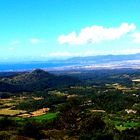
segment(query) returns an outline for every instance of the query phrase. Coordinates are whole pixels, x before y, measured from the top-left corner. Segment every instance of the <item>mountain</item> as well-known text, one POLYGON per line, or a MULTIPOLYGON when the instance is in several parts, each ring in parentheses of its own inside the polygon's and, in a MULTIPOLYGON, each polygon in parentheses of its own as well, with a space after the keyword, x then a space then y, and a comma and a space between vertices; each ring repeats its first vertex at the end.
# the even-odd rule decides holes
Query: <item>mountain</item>
MULTIPOLYGON (((23 71, 32 70, 38 68, 50 70, 55 69, 76 69, 80 67, 91 66, 95 66, 94 68, 98 67, 102 67, 102 65, 106 66, 109 68, 115 67, 115 68, 119 67, 124 68, 135 68, 140 67, 140 53, 136 53, 138 54, 120 55, 102 55, 96 56, 78 57, 71 58, 64 60, 60 60, 36 61, 26 62, 12 63, 0 63, 0 71, 23 71)), ((0 75, 1 77, 1 73, 0 75)))
POLYGON ((136 54, 122 55, 101 55, 95 56, 81 57, 75 57, 67 60, 70 64, 70 62, 77 63, 84 63, 82 62, 88 63, 86 62, 90 63, 92 62, 96 64, 103 63, 113 62, 117 61, 121 61, 136 60, 140 60, 140 53, 136 54))
POLYGON ((62 64, 65 67, 61 67, 61 69, 79 69, 102 69, 107 68, 107 69, 130 68, 136 68, 134 69, 140 68, 140 53, 136 53, 138 54, 121 55, 102 55, 94 56, 80 57, 76 57, 61 61, 62 60, 58 61, 58 60, 53 62, 53 64, 58 63, 62 64))
POLYGON ((35 70, 34 71, 21 73, 12 77, 1 78, 0 81, 0 91, 18 92, 21 91, 35 91, 40 90, 61 88, 62 87, 69 86, 80 83, 80 81, 72 77, 68 76, 57 76, 49 73, 43 70, 39 69, 35 70))
POLYGON ((140 68, 140 53, 136 53, 138 54, 121 55, 104 55, 94 56, 80 57, 76 57, 68 59, 62 62, 69 65, 69 67, 65 67, 65 68, 78 69, 76 68, 85 69, 101 69, 105 68, 109 69, 116 68, 114 69, 123 68, 140 68))

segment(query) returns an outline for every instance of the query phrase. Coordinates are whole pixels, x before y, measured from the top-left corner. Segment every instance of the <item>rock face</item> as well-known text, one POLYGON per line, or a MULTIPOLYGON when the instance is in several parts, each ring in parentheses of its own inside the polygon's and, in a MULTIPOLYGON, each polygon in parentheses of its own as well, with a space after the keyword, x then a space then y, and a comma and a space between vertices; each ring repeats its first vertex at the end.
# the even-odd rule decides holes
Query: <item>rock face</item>
POLYGON ((74 78, 67 76, 57 76, 49 73, 40 69, 37 69, 31 72, 28 72, 16 75, 16 76, 9 78, 1 78, 0 81, 0 91, 18 92, 21 91, 35 91, 42 90, 50 88, 57 88, 67 86, 74 85, 80 82, 80 81, 74 78))

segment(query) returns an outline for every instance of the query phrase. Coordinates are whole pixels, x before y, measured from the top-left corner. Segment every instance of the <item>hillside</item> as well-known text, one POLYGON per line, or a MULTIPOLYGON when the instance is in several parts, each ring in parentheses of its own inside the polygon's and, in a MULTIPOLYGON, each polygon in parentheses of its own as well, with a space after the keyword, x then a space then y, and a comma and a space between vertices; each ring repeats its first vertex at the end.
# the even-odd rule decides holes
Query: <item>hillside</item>
POLYGON ((19 91, 32 91, 48 89, 53 88, 53 89, 68 86, 73 85, 79 83, 80 81, 76 79, 69 76, 57 76, 49 73, 40 69, 36 69, 36 70, 29 72, 21 73, 12 77, 1 78, 0 81, 0 91, 18 92, 19 91))

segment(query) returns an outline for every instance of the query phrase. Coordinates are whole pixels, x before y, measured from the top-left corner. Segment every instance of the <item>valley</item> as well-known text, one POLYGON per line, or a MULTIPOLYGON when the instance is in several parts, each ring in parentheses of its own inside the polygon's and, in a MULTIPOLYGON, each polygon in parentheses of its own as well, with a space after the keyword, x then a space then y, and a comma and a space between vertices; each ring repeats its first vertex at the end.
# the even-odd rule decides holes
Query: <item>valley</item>
POLYGON ((140 114, 140 84, 139 80, 140 76, 140 71, 137 69, 124 69, 112 70, 108 69, 104 70, 83 70, 55 71, 49 72, 39 69, 28 72, 18 72, 8 76, 1 76, 0 81, 1 84, 0 89, 0 137, 5 138, 9 137, 12 138, 15 134, 17 138, 20 137, 28 139, 39 139, 43 138, 54 139, 64 138, 73 139, 90 139, 90 137, 96 137, 94 138, 103 137, 110 139, 126 139, 130 137, 137 139, 139 138, 140 114), (32 134, 31 129, 36 129, 38 135, 32 134), (30 130, 30 132, 26 132, 26 128, 30 130), (12 127, 13 131, 9 131, 12 127), (30 124, 29 129, 27 126, 30 124), (7 122, 9 124, 5 126, 7 122), (104 134, 101 134, 102 130, 104 134), (57 133, 54 136, 53 133, 57 133), (96 135, 100 133, 100 136, 96 135))

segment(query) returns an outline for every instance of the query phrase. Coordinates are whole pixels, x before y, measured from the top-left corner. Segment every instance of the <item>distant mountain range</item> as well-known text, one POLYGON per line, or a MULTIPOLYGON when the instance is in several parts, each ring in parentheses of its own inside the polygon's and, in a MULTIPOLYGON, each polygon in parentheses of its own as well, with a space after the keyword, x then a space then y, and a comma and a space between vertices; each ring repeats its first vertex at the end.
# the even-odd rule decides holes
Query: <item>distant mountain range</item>
POLYGON ((74 62, 81 63, 85 62, 86 63, 92 63, 90 62, 97 64, 107 63, 117 61, 133 60, 140 60, 140 53, 136 54, 124 55, 103 55, 95 56, 81 57, 77 57, 69 59, 67 60, 70 62, 74 62))
POLYGON ((104 55, 96 56, 80 57, 76 57, 65 60, 58 60, 40 61, 25 62, 13 63, 0 63, 0 71, 21 71, 32 70, 38 68, 46 69, 50 70, 55 69, 53 70, 67 69, 71 69, 84 68, 89 69, 94 68, 140 68, 140 53, 136 54, 122 55, 104 55))

